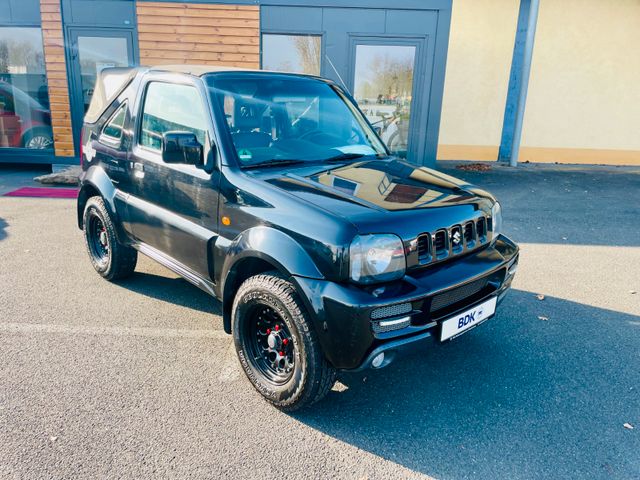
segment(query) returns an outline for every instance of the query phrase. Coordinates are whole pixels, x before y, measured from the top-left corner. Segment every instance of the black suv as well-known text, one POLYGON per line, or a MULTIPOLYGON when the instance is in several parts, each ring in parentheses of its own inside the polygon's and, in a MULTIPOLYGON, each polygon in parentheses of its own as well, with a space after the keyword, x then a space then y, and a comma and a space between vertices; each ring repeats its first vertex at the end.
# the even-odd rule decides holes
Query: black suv
POLYGON ((489 193, 436 171, 413 165, 392 156, 346 90, 328 80, 304 75, 192 66, 105 70, 101 72, 82 132, 82 176, 77 212, 91 262, 100 275, 112 281, 133 273, 138 251, 149 256, 222 302, 224 329, 233 336, 240 363, 250 381, 265 398, 278 407, 289 411, 320 400, 332 386, 337 371, 384 367, 407 345, 431 337, 437 342, 448 341, 491 317, 511 284, 517 266, 518 247, 501 233, 501 206, 489 193))

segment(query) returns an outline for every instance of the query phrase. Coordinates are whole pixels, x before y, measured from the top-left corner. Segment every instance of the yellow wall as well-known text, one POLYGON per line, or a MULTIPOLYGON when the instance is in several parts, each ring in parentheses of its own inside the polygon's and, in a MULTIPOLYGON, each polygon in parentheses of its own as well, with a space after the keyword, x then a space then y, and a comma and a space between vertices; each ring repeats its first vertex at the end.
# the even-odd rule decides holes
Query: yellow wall
POLYGON ((598 0, 541 1, 527 105, 525 112, 522 146, 531 147, 554 147, 574 149, 622 150, 637 151, 637 159, 640 163, 640 0, 626 0, 604 1, 598 0))
POLYGON ((500 139, 518 12, 519 0, 453 0, 452 19, 446 72, 438 154, 438 158, 450 158, 495 159, 500 139))
MULTIPOLYGON (((640 164, 640 55, 637 48, 640 43, 640 0, 618 0, 611 2, 596 0, 542 0, 540 8, 527 104, 525 113, 520 160, 568 163, 640 164)), ((498 149, 519 1, 487 0, 454 0, 451 34, 438 158, 495 160, 498 149)))

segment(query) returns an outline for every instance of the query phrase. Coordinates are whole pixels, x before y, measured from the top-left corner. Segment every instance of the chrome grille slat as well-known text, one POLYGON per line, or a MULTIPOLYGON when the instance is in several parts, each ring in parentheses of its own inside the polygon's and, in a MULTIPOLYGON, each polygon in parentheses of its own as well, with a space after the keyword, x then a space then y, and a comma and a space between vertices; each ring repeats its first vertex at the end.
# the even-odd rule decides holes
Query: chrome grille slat
POLYGON ((475 224, 472 222, 466 222, 464 226, 464 239, 466 244, 469 244, 473 242, 475 238, 475 224))
POLYGON ((476 227, 477 237, 480 238, 486 237, 487 233, 487 225, 486 218, 484 217, 480 217, 476 222, 476 227))

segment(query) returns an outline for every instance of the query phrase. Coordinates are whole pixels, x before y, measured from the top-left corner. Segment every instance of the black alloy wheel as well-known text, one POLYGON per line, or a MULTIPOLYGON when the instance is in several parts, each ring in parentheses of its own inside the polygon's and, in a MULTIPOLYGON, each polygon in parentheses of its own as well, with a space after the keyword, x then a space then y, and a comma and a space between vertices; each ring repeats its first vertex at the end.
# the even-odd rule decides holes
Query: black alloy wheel
POLYGON ((249 359, 255 368, 270 381, 277 385, 283 385, 292 378, 295 365, 295 358, 294 345, 291 334, 284 321, 273 308, 264 304, 255 304, 251 310, 245 323, 247 344, 247 348, 250 353, 249 359))
POLYGON ((98 264, 103 265, 108 263, 110 250, 108 234, 105 225, 95 210, 89 213, 87 230, 89 249, 90 253, 98 264))

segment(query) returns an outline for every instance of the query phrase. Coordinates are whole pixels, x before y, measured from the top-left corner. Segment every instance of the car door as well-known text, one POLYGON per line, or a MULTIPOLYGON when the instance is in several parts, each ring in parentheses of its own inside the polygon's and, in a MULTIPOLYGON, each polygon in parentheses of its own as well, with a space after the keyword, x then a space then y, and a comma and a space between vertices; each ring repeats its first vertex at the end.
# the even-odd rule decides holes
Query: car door
POLYGON ((210 167, 211 174, 204 167, 177 163, 165 163, 162 158, 162 144, 163 134, 170 131, 193 132, 203 146, 205 163, 211 166, 215 157, 215 150, 212 145, 212 122, 202 88, 195 81, 191 83, 181 77, 181 83, 171 83, 161 77, 147 81, 142 87, 143 91, 137 110, 136 128, 131 153, 131 194, 129 198, 129 208, 133 233, 146 253, 163 256, 159 260, 168 261, 184 275, 188 277, 194 273, 211 281, 213 277, 213 247, 217 234, 219 169, 210 167))
POLYGON ((131 121, 129 113, 129 103, 124 93, 108 107, 102 117, 107 119, 102 123, 98 122, 99 127, 85 127, 83 134, 84 147, 83 147, 85 158, 94 164, 98 164, 106 173, 116 189, 116 194, 114 198, 115 206, 118 218, 126 232, 131 233, 131 228, 125 196, 129 182, 128 165, 128 150, 130 142, 130 138, 127 133, 127 125, 131 121))

